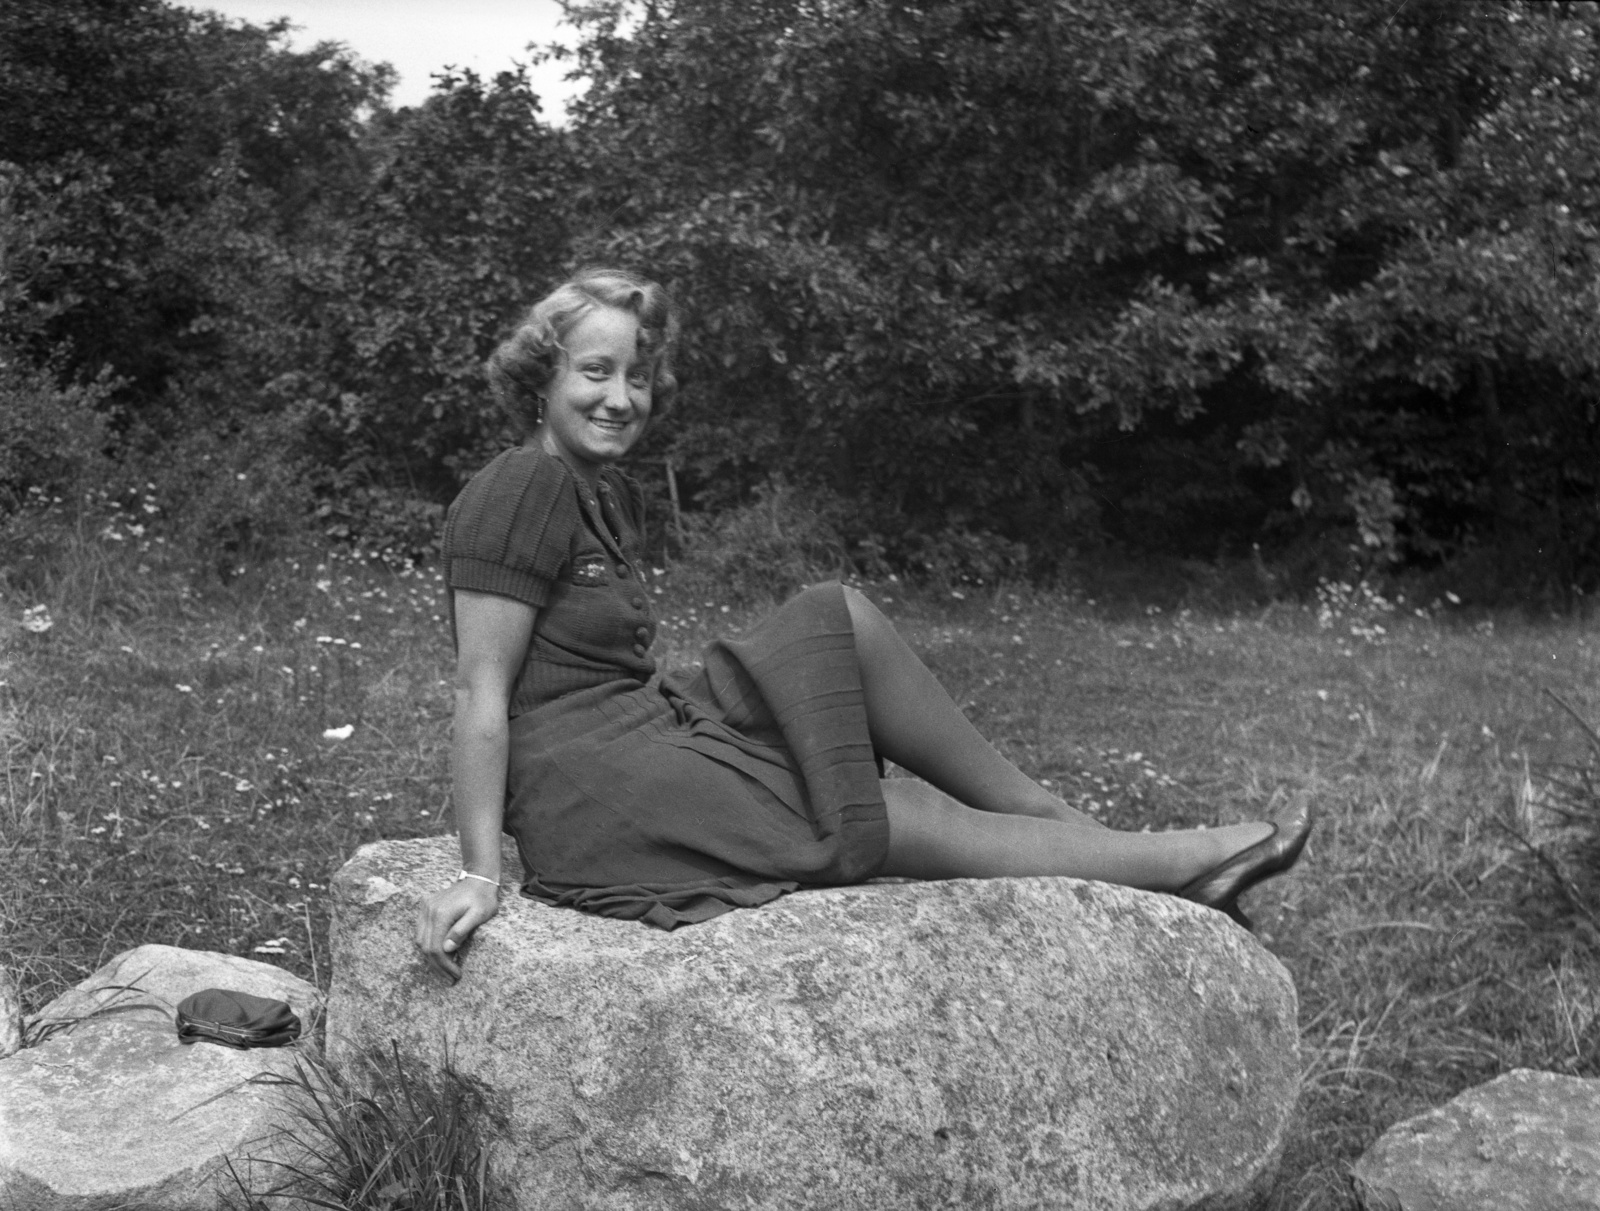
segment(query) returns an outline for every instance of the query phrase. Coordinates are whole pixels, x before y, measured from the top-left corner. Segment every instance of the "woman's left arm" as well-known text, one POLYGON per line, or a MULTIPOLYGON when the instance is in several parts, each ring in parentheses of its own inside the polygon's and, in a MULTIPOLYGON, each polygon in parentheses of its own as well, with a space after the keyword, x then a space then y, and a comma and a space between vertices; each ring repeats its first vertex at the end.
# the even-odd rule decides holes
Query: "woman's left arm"
POLYGON ((477 877, 463 878, 423 900, 417 926, 417 944, 430 964, 454 980, 461 974, 454 954, 476 928, 497 913, 501 834, 508 768, 510 697, 528 648, 536 618, 535 608, 522 602, 490 594, 456 590, 455 603, 458 644, 455 711, 452 738, 452 796, 465 872, 477 877))

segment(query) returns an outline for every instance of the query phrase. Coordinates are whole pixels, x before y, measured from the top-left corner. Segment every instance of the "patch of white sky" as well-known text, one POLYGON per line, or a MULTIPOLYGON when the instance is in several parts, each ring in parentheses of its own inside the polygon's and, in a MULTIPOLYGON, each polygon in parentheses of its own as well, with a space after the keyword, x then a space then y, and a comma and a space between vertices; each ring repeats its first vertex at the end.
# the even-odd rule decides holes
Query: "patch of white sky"
POLYGON ((559 0, 184 0, 183 7, 210 10, 260 26, 281 17, 291 22, 290 46, 299 51, 326 40, 342 43, 360 60, 389 63, 400 75, 390 99, 394 107, 416 106, 432 92, 432 76, 449 67, 470 69, 486 80, 518 63, 529 67, 531 85, 541 99, 546 120, 563 122, 565 101, 579 92, 580 84, 564 79, 572 61, 533 64, 530 44, 537 49, 553 42, 573 45, 575 30, 564 22, 559 0))

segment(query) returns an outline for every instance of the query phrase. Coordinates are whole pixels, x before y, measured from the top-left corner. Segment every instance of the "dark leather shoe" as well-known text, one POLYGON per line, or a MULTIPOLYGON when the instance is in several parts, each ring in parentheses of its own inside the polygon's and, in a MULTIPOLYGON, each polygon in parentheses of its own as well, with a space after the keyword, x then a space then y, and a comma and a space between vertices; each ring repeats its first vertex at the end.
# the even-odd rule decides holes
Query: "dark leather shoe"
POLYGON ((1240 852, 1182 888, 1178 894, 1184 898, 1221 911, 1248 930, 1252 928, 1250 921, 1238 907, 1237 900, 1242 893, 1266 879, 1288 871, 1298 859, 1312 830, 1314 822, 1308 800, 1288 807, 1272 820, 1273 832, 1266 838, 1240 852))

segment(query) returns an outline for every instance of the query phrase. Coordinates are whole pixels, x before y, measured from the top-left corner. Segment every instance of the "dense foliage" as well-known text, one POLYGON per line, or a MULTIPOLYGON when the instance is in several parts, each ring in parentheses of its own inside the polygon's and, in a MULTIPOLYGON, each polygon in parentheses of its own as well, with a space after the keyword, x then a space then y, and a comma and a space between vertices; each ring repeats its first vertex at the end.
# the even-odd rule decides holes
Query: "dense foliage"
MULTIPOLYGON (((416 545, 459 480, 505 437, 477 368, 518 308, 579 262, 624 262, 669 281, 689 311, 682 407, 652 433, 634 468, 664 497, 668 461, 690 511, 720 513, 798 487, 827 524, 818 540, 864 562, 978 576, 1051 567, 1097 543, 1209 562, 1260 553, 1281 585, 1336 573, 1445 568, 1458 586, 1536 588, 1556 597, 1600 585, 1600 5, 1437 0, 672 0, 643 7, 572 4, 586 89, 567 126, 550 125, 523 77, 445 76, 422 107, 387 111, 384 74, 331 47, 291 53, 280 29, 239 27, 150 0, 21 0, 0 17, 0 215, 7 266, 0 339, 27 371, 78 392, 69 451, 99 422, 131 452, 173 433, 236 476, 266 448, 334 531, 416 545)), ((19 494, 82 463, 0 454, 0 492, 19 494)), ((243 549, 261 527, 225 493, 211 499, 212 529, 243 549)))

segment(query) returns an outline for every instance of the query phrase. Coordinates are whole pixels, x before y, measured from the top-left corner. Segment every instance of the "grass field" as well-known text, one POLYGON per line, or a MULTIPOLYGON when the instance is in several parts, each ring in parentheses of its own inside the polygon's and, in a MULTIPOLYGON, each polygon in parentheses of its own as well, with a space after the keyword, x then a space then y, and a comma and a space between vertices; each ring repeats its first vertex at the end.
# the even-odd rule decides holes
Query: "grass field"
MULTIPOLYGON (((984 730, 1024 768, 1117 827, 1160 827, 1259 817, 1279 794, 1310 791, 1323 819, 1298 873, 1253 893, 1259 937, 1291 970, 1300 993, 1304 1086, 1301 1113, 1273 1202, 1276 1209, 1351 1208, 1347 1167, 1385 1126, 1517 1065, 1600 1076, 1600 943, 1589 873, 1567 861, 1556 806, 1594 792, 1594 753, 1548 689, 1592 722, 1600 718, 1600 626, 1410 610, 1355 593, 1229 617, 1097 603, 1080 594, 1014 589, 912 592, 886 583, 868 587, 984 730)), ((0 953, 32 1010, 123 948, 154 941, 258 957, 327 985, 327 881, 356 846, 368 840, 447 832, 448 645, 436 572, 386 569, 328 556, 248 571, 226 587, 201 587, 159 543, 116 529, 80 533, 46 564, 0 585, 0 831, 0 953)), ((702 640, 746 623, 745 613, 675 587, 658 583, 664 662, 688 664, 702 640)))

